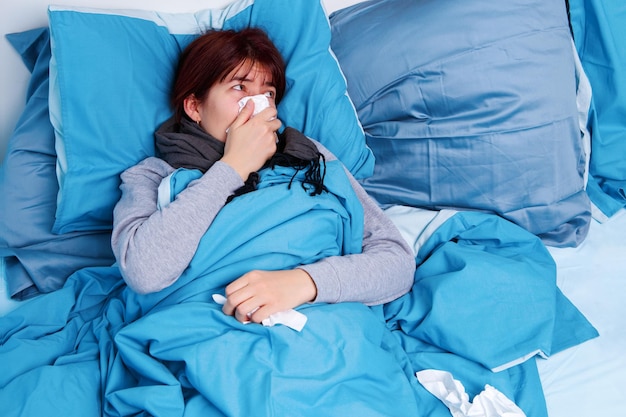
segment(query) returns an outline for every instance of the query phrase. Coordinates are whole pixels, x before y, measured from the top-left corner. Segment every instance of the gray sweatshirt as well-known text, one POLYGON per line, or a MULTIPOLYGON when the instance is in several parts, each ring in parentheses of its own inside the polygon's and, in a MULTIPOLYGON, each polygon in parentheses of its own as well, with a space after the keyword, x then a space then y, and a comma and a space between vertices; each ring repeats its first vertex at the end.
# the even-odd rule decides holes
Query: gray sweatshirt
MULTIPOLYGON (((202 237, 231 194, 244 184, 240 176, 228 165, 218 160, 200 179, 194 181, 165 208, 157 209, 158 188, 162 180, 175 170, 160 158, 150 157, 121 174, 121 198, 114 210, 114 221, 112 237, 112 247, 123 277, 127 284, 138 293, 155 292, 167 287, 177 280, 190 263, 202 237)), ((352 176, 348 173, 349 179, 364 209, 363 253, 350 255, 328 257, 312 264, 299 266, 311 276, 317 288, 317 298, 313 301, 332 303, 354 301, 375 305, 391 301, 408 292, 413 283, 415 264, 412 252, 394 225, 352 176)), ((328 161, 336 159, 326 148, 316 143, 328 161)))

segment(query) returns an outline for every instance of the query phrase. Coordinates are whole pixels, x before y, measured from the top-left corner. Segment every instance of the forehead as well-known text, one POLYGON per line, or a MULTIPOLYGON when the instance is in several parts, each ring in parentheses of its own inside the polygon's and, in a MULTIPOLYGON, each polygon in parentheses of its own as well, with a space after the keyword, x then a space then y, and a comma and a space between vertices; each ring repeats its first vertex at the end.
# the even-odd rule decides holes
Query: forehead
POLYGON ((231 71, 224 79, 229 81, 238 80, 244 80, 248 81, 259 80, 264 84, 274 85, 271 72, 264 66, 256 62, 252 62, 249 60, 245 60, 231 71))

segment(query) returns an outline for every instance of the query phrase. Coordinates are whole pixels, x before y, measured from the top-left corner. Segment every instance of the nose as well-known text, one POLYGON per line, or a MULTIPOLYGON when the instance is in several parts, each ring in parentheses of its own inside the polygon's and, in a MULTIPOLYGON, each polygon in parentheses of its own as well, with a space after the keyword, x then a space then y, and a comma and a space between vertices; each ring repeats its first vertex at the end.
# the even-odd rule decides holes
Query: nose
POLYGON ((258 95, 249 96, 242 98, 239 102, 240 111, 250 99, 254 104, 254 110, 253 115, 255 115, 266 108, 270 106, 270 103, 266 95, 262 94, 256 94, 258 95))

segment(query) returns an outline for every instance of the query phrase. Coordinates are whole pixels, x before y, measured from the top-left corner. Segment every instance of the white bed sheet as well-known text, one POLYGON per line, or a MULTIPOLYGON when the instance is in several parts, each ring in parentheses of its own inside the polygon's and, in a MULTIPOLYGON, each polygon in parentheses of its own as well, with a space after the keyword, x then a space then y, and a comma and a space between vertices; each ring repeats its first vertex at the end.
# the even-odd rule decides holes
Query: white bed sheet
POLYGON ((560 288, 583 313, 597 329, 601 335, 597 338, 538 362, 544 391, 548 400, 548 409, 550 417, 573 417, 626 416, 626 409, 624 403, 626 382, 626 213, 623 210, 602 224, 593 221, 588 237, 578 248, 549 248, 558 265, 557 281, 560 288))

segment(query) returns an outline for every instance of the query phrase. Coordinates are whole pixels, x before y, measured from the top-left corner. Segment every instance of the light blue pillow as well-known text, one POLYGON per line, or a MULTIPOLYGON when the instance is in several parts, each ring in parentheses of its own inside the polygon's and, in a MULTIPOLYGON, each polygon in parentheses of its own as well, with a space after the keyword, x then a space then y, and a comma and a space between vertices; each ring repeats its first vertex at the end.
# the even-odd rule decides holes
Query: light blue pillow
POLYGON ((20 55, 31 74, 28 86, 25 108, 10 139, 7 152, 0 168, 0 249, 0 257, 5 257, 5 277, 8 295, 19 300, 58 289, 63 285, 67 277, 77 270, 87 266, 109 265, 114 262, 110 241, 110 232, 76 232, 60 235, 53 234, 51 230, 55 217, 58 186, 55 174, 54 132, 49 119, 48 108, 48 75, 50 55, 49 33, 47 28, 39 28, 23 32, 6 35, 8 41, 20 55))
POLYGON ((588 192, 593 202, 605 215, 610 216, 626 206, 626 70, 626 24, 626 11, 621 2, 594 0, 569 0, 570 14, 576 47, 593 92, 591 117, 588 121, 592 135, 592 146, 588 192))
POLYGON ((58 158, 57 175, 60 185, 54 231, 60 233, 76 230, 98 230, 111 228, 113 208, 119 197, 119 173, 154 153, 153 134, 156 127, 170 116, 169 89, 179 53, 194 37, 210 28, 239 29, 249 26, 259 26, 265 30, 284 56, 287 66, 287 92, 279 107, 279 115, 284 124, 297 128, 327 146, 357 178, 372 174, 374 159, 365 143, 364 134, 346 90, 345 80, 330 48, 330 26, 320 1, 258 0, 239 0, 222 10, 204 10, 187 14, 169 14, 140 11, 112 11, 55 7, 49 9, 52 46, 50 114, 55 129, 58 158))
POLYGON ((546 244, 558 246, 576 246, 586 237, 591 216, 590 202, 584 188, 585 155, 578 122, 575 67, 565 5, 562 0, 463 1, 454 3, 454 8, 445 2, 418 0, 377 0, 357 4, 330 15, 333 37, 331 45, 347 78, 348 89, 366 133, 366 140, 376 157, 374 174, 362 182, 366 190, 383 205, 398 204, 432 209, 449 208, 497 213, 541 237, 546 244))

